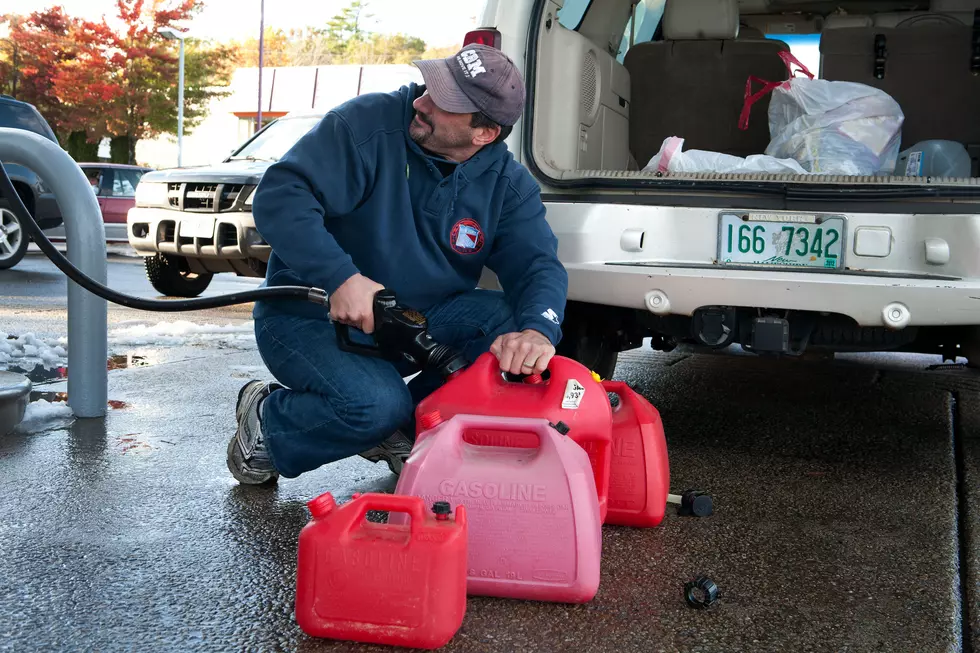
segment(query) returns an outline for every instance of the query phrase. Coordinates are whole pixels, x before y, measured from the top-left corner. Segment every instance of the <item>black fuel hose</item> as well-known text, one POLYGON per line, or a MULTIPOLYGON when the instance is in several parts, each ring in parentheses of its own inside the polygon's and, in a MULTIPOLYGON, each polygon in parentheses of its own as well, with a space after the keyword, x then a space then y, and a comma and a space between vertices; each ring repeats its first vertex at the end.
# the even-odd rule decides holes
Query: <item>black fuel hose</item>
POLYGON ((21 200, 4 168, 0 162, 0 196, 7 199, 13 212, 27 229, 35 242, 46 256, 69 278, 88 291, 113 303, 140 310, 166 312, 194 311, 247 303, 262 299, 277 299, 288 298, 307 301, 322 305, 328 305, 328 294, 321 289, 299 286, 286 286, 270 287, 212 297, 175 300, 154 300, 135 297, 115 291, 88 277, 70 262, 47 238, 21 200))

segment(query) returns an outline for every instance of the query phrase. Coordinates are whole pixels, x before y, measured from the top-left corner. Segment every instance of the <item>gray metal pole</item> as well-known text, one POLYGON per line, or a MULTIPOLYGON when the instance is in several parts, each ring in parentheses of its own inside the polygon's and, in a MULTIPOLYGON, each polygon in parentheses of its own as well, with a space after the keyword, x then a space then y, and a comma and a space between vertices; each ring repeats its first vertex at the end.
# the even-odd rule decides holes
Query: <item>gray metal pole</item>
POLYGON ((184 99, 184 37, 179 38, 179 78, 178 101, 178 168, 182 167, 182 149, 183 127, 184 99))
POLYGON ((257 119, 255 130, 256 132, 262 128, 262 81, 264 57, 264 0, 260 0, 260 24, 259 47, 258 85, 258 96, 257 119))
MULTIPOLYGON (((23 165, 33 170, 53 191, 63 216, 69 260, 82 272, 97 282, 105 284, 107 280, 107 266, 105 232, 97 199, 81 170, 66 151, 48 139, 21 129, 0 128, 0 160, 23 165)), ((107 301, 68 281, 68 404, 77 418, 105 417, 107 410, 107 301)))

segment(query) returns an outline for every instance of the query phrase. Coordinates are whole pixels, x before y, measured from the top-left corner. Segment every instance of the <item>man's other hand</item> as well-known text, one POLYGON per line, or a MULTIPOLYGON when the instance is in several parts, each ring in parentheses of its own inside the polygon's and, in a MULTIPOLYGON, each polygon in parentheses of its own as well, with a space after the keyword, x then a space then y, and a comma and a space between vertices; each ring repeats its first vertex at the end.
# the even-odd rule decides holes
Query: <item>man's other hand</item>
POLYGON ((332 320, 358 328, 368 335, 374 331, 373 301, 376 293, 384 289, 382 285, 358 273, 349 278, 329 297, 330 311, 330 316, 332 320))
POLYGON ((491 346, 490 350, 499 360, 501 370, 516 375, 542 374, 555 354, 555 349, 548 338, 538 331, 527 329, 523 331, 504 334, 498 337, 491 346))

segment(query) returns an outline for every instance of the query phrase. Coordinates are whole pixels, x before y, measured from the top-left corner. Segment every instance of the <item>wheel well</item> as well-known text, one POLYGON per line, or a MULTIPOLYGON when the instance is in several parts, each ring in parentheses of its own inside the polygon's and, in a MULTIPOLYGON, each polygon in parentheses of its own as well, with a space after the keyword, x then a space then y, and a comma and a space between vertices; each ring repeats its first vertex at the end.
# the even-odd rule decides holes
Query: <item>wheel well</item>
POLYGON ((34 217, 35 203, 35 198, 29 186, 21 181, 13 181, 12 184, 29 212, 34 217))

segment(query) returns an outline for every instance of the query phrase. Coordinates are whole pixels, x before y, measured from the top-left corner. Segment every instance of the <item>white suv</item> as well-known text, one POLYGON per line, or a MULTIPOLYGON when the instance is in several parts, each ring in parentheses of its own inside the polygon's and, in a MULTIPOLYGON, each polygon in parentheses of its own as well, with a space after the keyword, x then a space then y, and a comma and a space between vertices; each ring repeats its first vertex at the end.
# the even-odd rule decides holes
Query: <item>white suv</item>
POLYGON ((980 363, 980 185, 976 164, 980 146, 980 11, 980 0, 925 0, 918 11, 879 13, 900 4, 866 1, 827 3, 761 0, 487 0, 477 29, 465 39, 499 47, 523 67, 528 93, 525 115, 508 140, 509 149, 536 175, 569 277, 569 306, 561 350, 608 376, 620 351, 639 346, 647 336, 658 350, 684 344, 719 348, 737 344, 750 351, 796 355, 806 351, 896 350, 937 353, 950 360, 960 355, 980 363), (817 77, 865 83, 883 90, 898 102, 904 114, 901 149, 931 138, 955 141, 972 157, 971 170, 960 177, 681 173, 642 172, 667 137, 685 137, 685 147, 743 156, 764 153, 770 139, 767 121, 768 96, 753 107, 748 130, 737 128, 749 75, 778 82, 789 77, 779 53, 805 36, 811 38, 817 77))

